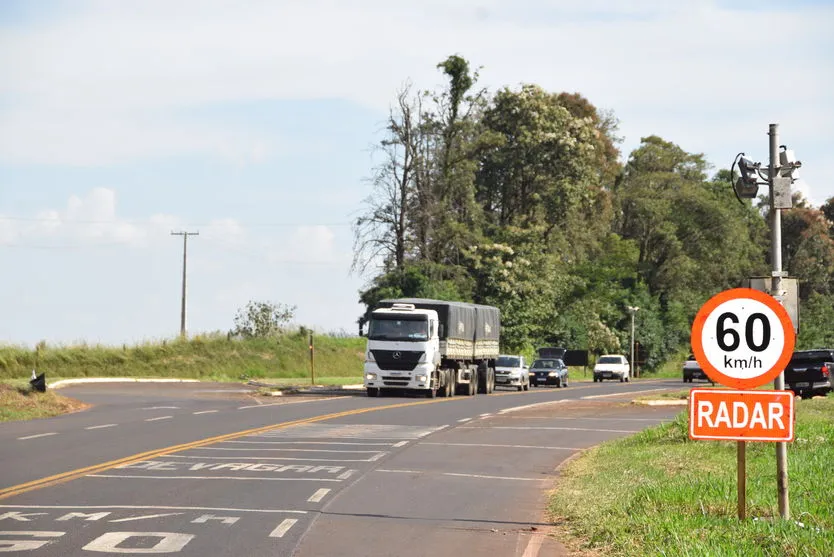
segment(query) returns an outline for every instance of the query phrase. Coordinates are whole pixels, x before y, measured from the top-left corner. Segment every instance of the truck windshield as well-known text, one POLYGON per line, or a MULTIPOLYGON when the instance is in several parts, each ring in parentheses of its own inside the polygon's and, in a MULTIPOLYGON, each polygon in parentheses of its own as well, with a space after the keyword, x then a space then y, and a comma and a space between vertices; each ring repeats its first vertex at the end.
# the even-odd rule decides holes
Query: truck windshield
POLYGON ((375 317, 371 319, 369 327, 368 339, 373 340, 406 341, 424 341, 428 340, 428 323, 426 319, 404 319, 399 316, 375 317))

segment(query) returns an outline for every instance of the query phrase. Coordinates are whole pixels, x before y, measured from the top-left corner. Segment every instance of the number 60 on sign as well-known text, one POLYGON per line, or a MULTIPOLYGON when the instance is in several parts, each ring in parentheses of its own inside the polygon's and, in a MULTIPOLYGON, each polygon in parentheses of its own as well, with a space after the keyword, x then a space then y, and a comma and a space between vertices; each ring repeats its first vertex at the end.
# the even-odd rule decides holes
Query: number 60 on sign
POLYGON ((795 336, 791 320, 785 308, 773 297, 760 291, 746 288, 738 288, 721 292, 706 302, 697 313, 691 332, 691 344, 697 361, 708 376, 715 381, 732 388, 747 389, 758 387, 771 381, 781 372, 790 360, 794 348, 795 336))

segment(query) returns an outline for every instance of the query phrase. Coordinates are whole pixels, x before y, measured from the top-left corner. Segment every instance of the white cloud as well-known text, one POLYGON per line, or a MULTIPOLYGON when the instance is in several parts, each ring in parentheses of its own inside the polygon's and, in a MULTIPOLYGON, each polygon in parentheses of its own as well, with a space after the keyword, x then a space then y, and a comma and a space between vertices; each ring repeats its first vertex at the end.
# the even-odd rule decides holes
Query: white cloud
MULTIPOLYGON (((24 247, 58 247, 77 248, 120 245, 138 248, 147 247, 180 225, 181 219, 171 215, 157 214, 147 219, 135 220, 124 219, 117 214, 116 190, 98 186, 81 195, 71 195, 62 209, 47 208, 39 211, 32 217, 5 217, 0 214, 0 244, 24 247)), ((236 222, 223 219, 220 226, 226 229, 240 229, 236 222)))
POLYGON ((553 90, 579 90, 599 106, 610 108, 645 136, 649 128, 633 120, 687 107, 690 113, 674 123, 686 133, 709 134, 710 124, 699 121, 703 110, 724 110, 723 122, 731 123, 751 108, 807 105, 815 116, 796 115, 795 127, 823 139, 834 118, 830 101, 834 72, 822 45, 829 33, 831 8, 735 11, 710 0, 682 3, 647 1, 610 6, 610 2, 446 2, 396 3, 368 0, 359 4, 322 0, 303 2, 186 2, 78 3, 82 10, 69 18, 31 28, 5 31, 0 43, 0 93, 5 93, 10 108, 0 111, 0 160, 31 163, 98 164, 169 155, 211 154, 246 164, 263 160, 268 154, 300 147, 273 134, 240 128, 183 110, 265 99, 343 98, 384 111, 405 77, 426 88, 443 81, 434 64, 452 52, 459 52, 476 64, 484 64, 483 83, 492 87, 533 81, 553 90), (771 48, 762 49, 766 37, 771 48))

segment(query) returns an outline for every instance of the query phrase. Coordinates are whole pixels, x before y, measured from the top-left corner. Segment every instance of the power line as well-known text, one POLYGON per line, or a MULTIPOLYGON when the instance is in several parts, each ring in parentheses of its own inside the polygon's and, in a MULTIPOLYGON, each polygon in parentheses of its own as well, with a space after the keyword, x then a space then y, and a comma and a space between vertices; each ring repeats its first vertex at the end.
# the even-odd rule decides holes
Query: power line
POLYGON ((195 236, 199 235, 199 232, 189 232, 185 231, 177 232, 172 231, 170 235, 183 237, 183 255, 182 278, 182 288, 181 311, 181 336, 186 337, 186 279, 187 257, 187 241, 189 236, 195 236))

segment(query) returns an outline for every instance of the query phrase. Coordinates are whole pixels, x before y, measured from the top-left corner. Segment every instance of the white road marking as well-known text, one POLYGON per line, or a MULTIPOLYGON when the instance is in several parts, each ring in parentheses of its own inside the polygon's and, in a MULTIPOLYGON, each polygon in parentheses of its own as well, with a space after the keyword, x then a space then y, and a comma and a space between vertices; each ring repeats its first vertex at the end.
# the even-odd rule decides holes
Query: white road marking
POLYGON ((28 436, 20 437, 16 438, 19 440, 26 440, 44 437, 56 435, 58 435, 58 433, 54 432, 48 432, 50 433, 45 433, 32 435, 28 436))
POLYGON ((199 415, 204 414, 215 413, 219 411, 217 410, 206 410, 204 411, 198 411, 192 413, 195 415, 199 415))
POLYGON ((173 406, 153 406, 155 407, 150 407, 142 408, 142 410, 149 410, 168 409, 178 409, 181 407, 173 406))
POLYGON ((398 448, 406 445, 410 442, 408 441, 401 441, 393 445, 394 448, 398 448))
POLYGON ((351 397, 347 396, 338 396, 340 397, 335 397, 324 399, 306 400, 275 403, 254 405, 238 407, 238 409, 264 408, 279 405, 301 404, 304 403, 319 402, 342 399, 351 397))
POLYGON ((368 458, 368 462, 374 462, 384 457, 387 453, 383 452, 382 452, 380 453, 379 453, 369 459, 368 458))
POLYGON ((480 414, 480 417, 483 418, 488 417, 492 415, 491 413, 483 413, 485 414, 480 414))
POLYGON ((207 511, 240 512, 267 513, 307 514, 307 511, 297 510, 271 509, 224 508, 204 507, 196 506, 192 507, 188 506, 148 506, 126 505, 102 505, 98 506, 80 505, 73 506, 63 505, 0 505, 0 508, 14 508, 33 509, 56 510, 76 509, 95 510, 111 509, 124 510, 158 510, 207 511))
POLYGON ((92 430, 105 428, 114 427, 118 425, 119 424, 103 424, 105 425, 101 425, 86 427, 85 430, 92 430))
POLYGON ((266 451, 283 451, 306 452, 344 453, 363 453, 374 454, 382 452, 377 450, 340 450, 318 449, 285 448, 275 449, 236 448, 212 447, 205 447, 206 449, 217 450, 240 451, 255 451, 259 452, 266 451))
POLYGON ((173 418, 173 416, 160 416, 162 417, 157 417, 153 418, 145 419, 146 422, 150 422, 154 421, 165 420, 173 418))
POLYGON ((619 433, 638 433, 643 430, 602 429, 588 428, 559 427, 537 426, 518 427, 512 426, 487 426, 483 427, 477 426, 466 426, 459 429, 493 429, 516 430, 553 430, 576 431, 602 432, 619 433))
POLYGON ((421 433, 417 435, 417 438, 421 438, 431 434, 434 433, 438 432, 449 427, 449 425, 447 424, 438 427, 432 430, 426 431, 421 433))
POLYGON ((537 478, 529 478, 505 476, 496 476, 442 472, 442 473, 410 470, 377 469, 374 472, 396 473, 419 474, 421 475, 429 473, 435 475, 439 475, 480 479, 508 480, 515 481, 533 481, 538 482, 549 481, 549 479, 537 478))
POLYGON ((317 503, 321 501, 331 490, 326 488, 322 488, 317 490, 307 501, 317 503))
POLYGON ((605 398, 610 397, 637 395, 650 392, 666 390, 670 390, 671 389, 659 388, 653 388, 655 389, 650 389, 635 391, 631 391, 619 393, 615 393, 600 395, 594 395, 580 397, 584 400, 587 399, 605 398))
POLYGON ((472 418, 466 418, 458 420, 459 423, 464 423, 472 420, 472 418))
POLYGON ((526 547, 522 557, 537 557, 544 540, 544 535, 540 534, 533 534, 527 546, 526 547))
MULTIPOLYGON (((271 461, 275 460, 280 461, 322 462, 373 462, 382 457, 366 459, 324 459, 304 458, 282 457, 237 456, 221 457, 194 455, 166 455, 166 458, 186 458, 210 460, 258 460, 271 461)), ((195 448, 194 450, 201 450, 205 448, 195 448)), ((378 453, 383 456, 386 453, 378 453)))
POLYGON ((586 450, 582 448, 570 447, 542 446, 514 445, 498 444, 481 444, 459 443, 439 443, 425 442, 420 444, 417 446, 428 445, 451 446, 480 447, 511 448, 539 449, 556 450, 579 451, 586 450))
POLYGON ((633 418, 605 417, 575 417, 553 416, 504 416, 508 419, 528 420, 566 420, 581 421, 585 420, 594 421, 607 421, 640 422, 658 422, 659 418, 633 418))
POLYGON ((577 399, 560 399, 562 400, 544 402, 536 403, 503 409, 498 412, 500 414, 504 414, 508 413, 536 407, 540 406, 556 404, 561 404, 567 402, 574 401, 577 399))
POLYGON ((341 480, 345 480, 347 479, 357 471, 355 470, 348 470, 336 477, 341 480))
POLYGON ((284 519, 269 535, 269 537, 273 537, 280 538, 284 536, 287 532, 297 521, 297 519, 284 519))
POLYGON ((321 441, 243 441, 235 440, 233 441, 225 441, 225 443, 252 444, 285 445, 336 445, 359 446, 392 446, 392 443, 380 443, 358 442, 321 441))
POLYGON ((120 519, 110 520, 109 523, 117 523, 133 521, 171 516, 180 515, 185 513, 178 512, 173 513, 167 513, 148 515, 141 516, 135 517, 129 517, 120 519))
POLYGON ((218 476, 162 476, 140 475, 120 475, 98 474, 84 476, 90 478, 111 478, 134 479, 167 480, 180 480, 187 479, 210 480, 272 481, 308 481, 331 482, 339 482, 342 480, 329 478, 286 478, 264 477, 240 477, 218 476))

